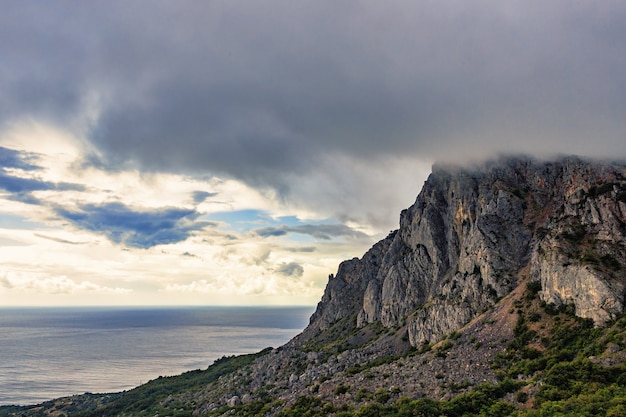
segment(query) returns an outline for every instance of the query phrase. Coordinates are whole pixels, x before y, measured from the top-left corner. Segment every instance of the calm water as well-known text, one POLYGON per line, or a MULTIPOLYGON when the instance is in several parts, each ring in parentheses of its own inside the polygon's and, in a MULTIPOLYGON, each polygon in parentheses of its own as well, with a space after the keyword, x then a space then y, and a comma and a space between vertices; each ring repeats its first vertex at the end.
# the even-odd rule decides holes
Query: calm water
POLYGON ((160 376, 176 375, 189 370, 207 368, 215 359, 228 355, 256 352, 268 346, 277 347, 285 343, 305 327, 314 309, 307 307, 279 308, 200 307, 196 308, 68 308, 0 309, 0 405, 17 404, 33 404, 63 396, 88 392, 98 393, 123 391, 160 376))

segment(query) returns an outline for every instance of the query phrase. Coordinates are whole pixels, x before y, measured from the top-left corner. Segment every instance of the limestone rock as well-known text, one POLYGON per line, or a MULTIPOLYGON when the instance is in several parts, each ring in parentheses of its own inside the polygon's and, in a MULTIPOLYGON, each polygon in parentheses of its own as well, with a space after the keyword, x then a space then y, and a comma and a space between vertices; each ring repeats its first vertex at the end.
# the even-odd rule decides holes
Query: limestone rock
POLYGON ((237 396, 233 396, 227 401, 227 405, 230 407, 234 407, 240 405, 241 403, 241 401, 239 397, 237 396))
POLYGON ((353 326, 360 327, 379 321, 385 327, 406 325, 410 343, 415 347, 426 341, 435 341, 468 322, 479 313, 489 308, 514 288, 523 272, 542 282, 541 298, 548 303, 574 303, 578 316, 591 318, 599 326, 624 310, 626 247, 624 238, 626 219, 626 166, 622 163, 603 163, 571 157, 547 162, 521 157, 492 161, 476 167, 456 167, 436 165, 413 205, 400 214, 400 228, 378 243, 360 259, 355 258, 340 265, 336 275, 332 275, 307 331, 323 331, 344 318, 354 318, 353 326))

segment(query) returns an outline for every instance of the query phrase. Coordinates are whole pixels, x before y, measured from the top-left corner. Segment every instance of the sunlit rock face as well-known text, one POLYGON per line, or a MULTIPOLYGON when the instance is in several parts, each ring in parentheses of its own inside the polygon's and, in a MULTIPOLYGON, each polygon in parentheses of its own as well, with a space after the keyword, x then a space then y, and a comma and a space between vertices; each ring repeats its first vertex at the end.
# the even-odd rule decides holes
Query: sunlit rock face
POLYGON ((360 259, 356 258, 341 264, 336 275, 331 277, 308 330, 324 330, 345 317, 353 317, 357 328, 376 321, 387 327, 406 325, 410 344, 417 346, 427 341, 434 341, 459 328, 506 296, 523 279, 541 281, 541 300, 556 305, 573 304, 577 315, 588 318, 601 325, 623 311, 626 282, 626 244, 624 239, 626 218, 626 164, 567 158, 551 161, 539 161, 523 157, 501 159, 470 168, 436 165, 413 205, 401 213, 399 229, 377 244, 360 259))

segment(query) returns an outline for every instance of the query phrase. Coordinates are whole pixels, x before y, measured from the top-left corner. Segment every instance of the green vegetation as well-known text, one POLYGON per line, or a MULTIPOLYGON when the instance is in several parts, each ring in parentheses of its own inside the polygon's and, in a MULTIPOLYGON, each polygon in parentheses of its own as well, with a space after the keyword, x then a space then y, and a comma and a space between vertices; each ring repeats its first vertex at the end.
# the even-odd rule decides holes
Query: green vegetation
POLYGON ((124 393, 107 404, 100 407, 96 410, 86 410, 73 415, 79 417, 86 417, 107 415, 111 416, 120 414, 138 416, 168 415, 173 416, 191 416, 193 411, 190 407, 194 404, 171 399, 177 394, 203 387, 209 383, 215 381, 221 376, 229 374, 250 364, 258 357, 268 353, 272 348, 268 348, 256 354, 224 357, 215 361, 213 365, 203 371, 199 370, 187 372, 179 376, 169 377, 161 377, 124 393))
MULTIPOLYGON (((293 406, 284 410, 278 414, 278 417, 308 417, 327 416, 333 414, 337 416, 349 416, 353 414, 343 414, 342 411, 347 412, 350 408, 344 407, 339 409, 333 406, 331 403, 325 402, 316 397, 307 396, 303 396, 298 398, 293 406)), ((239 415, 237 409, 234 415, 239 415)))
MULTIPOLYGON (((336 416, 349 417, 385 416, 394 417, 419 417, 510 416, 525 417, 562 416, 626 416, 626 369, 623 356, 613 365, 605 365, 601 359, 611 344, 623 347, 626 342, 626 316, 606 328, 595 328, 590 320, 577 318, 572 307, 547 305, 539 301, 537 294, 541 289, 540 282, 529 282, 524 296, 515 303, 518 310, 518 320, 514 330, 514 336, 505 353, 498 356, 492 365, 501 379, 499 384, 486 383, 475 386, 471 391, 459 394, 448 401, 400 398, 390 403, 391 395, 387 392, 372 393, 364 389, 359 390, 356 395, 357 401, 366 401, 365 405, 357 409, 337 410, 329 403, 318 402, 314 410, 308 410, 307 416, 325 416, 332 412, 336 416)), ((283 411, 282 416, 299 416, 296 406, 283 411)), ((437 350, 445 352, 449 347, 446 342, 437 350)))
POLYGON ((438 357, 444 357, 448 354, 446 353, 455 345, 448 339, 447 339, 437 348, 436 355, 438 357))
POLYGON ((345 371, 349 375, 354 375, 370 369, 384 364, 388 364, 396 362, 401 358, 405 357, 414 353, 412 351, 402 355, 391 355, 374 359, 364 364, 360 365, 356 365, 349 368, 345 371))
POLYGON ((370 324, 363 329, 356 328, 356 315, 351 315, 343 318, 334 323, 327 329, 314 337, 303 347, 305 351, 312 351, 336 354, 349 349, 353 347, 350 341, 350 337, 355 335, 360 332, 368 330, 375 334, 380 334, 386 330, 379 322, 370 324))
POLYGON ((291 407, 282 411, 278 416, 285 417, 297 416, 318 417, 327 416, 332 413, 338 417, 376 417, 380 416, 401 417, 435 417, 446 416, 450 417, 475 416, 506 416, 515 410, 514 404, 499 399, 509 392, 513 392, 519 387, 520 383, 509 380, 496 384, 483 383, 468 393, 461 394, 449 401, 436 401, 428 399, 421 399, 413 400, 402 398, 390 404, 386 404, 391 397, 391 393, 384 389, 377 390, 373 395, 365 391, 360 391, 362 398, 367 398, 370 402, 355 411, 347 407, 337 408, 331 404, 314 397, 302 397, 291 407))

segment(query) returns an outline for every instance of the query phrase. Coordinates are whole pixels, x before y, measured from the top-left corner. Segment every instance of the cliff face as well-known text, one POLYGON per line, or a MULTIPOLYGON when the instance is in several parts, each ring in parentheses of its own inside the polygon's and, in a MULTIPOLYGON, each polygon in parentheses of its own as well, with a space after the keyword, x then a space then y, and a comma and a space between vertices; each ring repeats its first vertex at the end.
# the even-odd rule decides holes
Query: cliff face
POLYGON ((542 282, 541 299, 547 303, 575 305, 576 315, 593 319, 599 326, 624 310, 626 244, 624 239, 626 216, 626 165, 618 163, 601 163, 573 158, 566 158, 553 162, 542 162, 524 158, 511 158, 488 163, 476 168, 436 166, 413 205, 401 213, 399 230, 377 244, 360 259, 352 259, 341 264, 336 276, 331 276, 323 297, 305 334, 326 329, 342 318, 354 317, 357 328, 377 321, 386 327, 407 326, 409 342, 416 347, 427 341, 434 341, 461 327, 514 289, 519 281, 528 278, 542 282))

